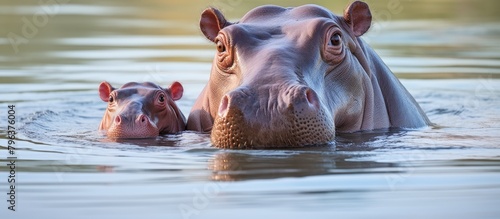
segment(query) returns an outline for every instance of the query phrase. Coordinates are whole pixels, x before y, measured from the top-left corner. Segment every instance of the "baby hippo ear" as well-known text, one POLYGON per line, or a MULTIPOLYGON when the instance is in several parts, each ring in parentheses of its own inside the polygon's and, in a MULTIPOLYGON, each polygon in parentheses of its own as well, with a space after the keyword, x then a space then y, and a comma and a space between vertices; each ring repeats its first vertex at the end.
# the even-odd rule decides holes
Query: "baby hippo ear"
POLYGON ((168 89, 170 92, 172 99, 175 101, 180 100, 183 95, 183 86, 178 82, 176 81, 172 83, 168 89))
POLYGON ((372 17, 370 10, 368 6, 369 5, 364 2, 358 1, 356 1, 349 5, 344 12, 344 18, 346 21, 350 26, 354 33, 356 37, 358 37, 362 35, 369 29, 371 25, 372 17))
POLYGON ((105 81, 103 81, 99 86, 99 95, 102 101, 107 102, 109 101, 109 96, 112 91, 116 89, 109 83, 105 81))

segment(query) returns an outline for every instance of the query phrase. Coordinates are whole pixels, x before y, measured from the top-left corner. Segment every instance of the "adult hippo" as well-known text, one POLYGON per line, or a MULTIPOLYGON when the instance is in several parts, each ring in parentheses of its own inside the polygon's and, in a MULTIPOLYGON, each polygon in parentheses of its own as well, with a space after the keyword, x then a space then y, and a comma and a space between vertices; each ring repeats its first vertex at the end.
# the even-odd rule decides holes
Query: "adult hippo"
POLYGON ((102 82, 99 87, 99 95, 102 101, 109 103, 98 129, 106 134, 108 138, 116 139, 121 138, 144 138, 155 137, 161 134, 176 133, 185 130, 186 121, 184 116, 177 106, 174 101, 179 100, 183 94, 183 86, 178 82, 174 82, 169 88, 165 89, 151 82, 140 83, 132 82, 128 83, 117 89, 107 82, 102 82))
POLYGON ((216 52, 209 81, 197 100, 188 119, 187 129, 203 131, 211 131, 211 141, 218 148, 250 148, 295 147, 327 143, 334 140, 335 132, 352 132, 393 127, 406 128, 422 127, 431 123, 413 98, 375 52, 360 38, 371 26, 371 15, 368 4, 357 1, 349 5, 342 16, 336 16, 325 8, 315 5, 306 5, 294 8, 286 8, 275 6, 261 6, 250 11, 237 23, 228 22, 219 10, 212 8, 207 9, 201 14, 200 27, 204 35, 216 45, 216 52))

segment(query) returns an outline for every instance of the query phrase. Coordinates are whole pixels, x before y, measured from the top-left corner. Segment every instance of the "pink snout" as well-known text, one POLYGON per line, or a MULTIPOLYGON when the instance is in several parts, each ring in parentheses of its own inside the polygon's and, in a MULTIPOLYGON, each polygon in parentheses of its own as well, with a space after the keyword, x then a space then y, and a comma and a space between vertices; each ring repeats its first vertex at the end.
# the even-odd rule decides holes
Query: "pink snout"
POLYGON ((110 127, 107 132, 108 137, 113 138, 146 138, 155 137, 159 135, 159 131, 155 124, 149 119, 149 117, 143 114, 138 114, 140 115, 130 117, 123 115, 116 115, 113 123, 110 127))
MULTIPOLYGON (((140 114, 135 120, 135 125, 139 127, 143 126, 147 126, 148 122, 150 122, 148 117, 143 114, 140 114)), ((120 115, 116 115, 114 123, 117 125, 121 125, 122 120, 122 116, 120 115)))

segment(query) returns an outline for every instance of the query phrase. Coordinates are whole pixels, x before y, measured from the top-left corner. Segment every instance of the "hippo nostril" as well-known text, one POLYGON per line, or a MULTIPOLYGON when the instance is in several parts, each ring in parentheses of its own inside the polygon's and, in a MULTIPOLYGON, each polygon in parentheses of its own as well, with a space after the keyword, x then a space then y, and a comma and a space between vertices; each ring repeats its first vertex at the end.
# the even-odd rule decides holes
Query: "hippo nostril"
POLYGON ((315 108, 319 108, 319 100, 315 92, 311 89, 306 89, 305 94, 307 100, 309 104, 315 107, 315 108))
POLYGON ((115 122, 117 125, 121 123, 121 116, 119 115, 118 114, 115 118, 115 122))
POLYGON ((218 110, 218 114, 221 118, 222 117, 226 114, 228 106, 229 99, 227 95, 226 95, 223 97, 218 110))
POLYGON ((138 117, 137 121, 142 124, 146 123, 147 119, 145 115, 143 114, 142 114, 138 117))

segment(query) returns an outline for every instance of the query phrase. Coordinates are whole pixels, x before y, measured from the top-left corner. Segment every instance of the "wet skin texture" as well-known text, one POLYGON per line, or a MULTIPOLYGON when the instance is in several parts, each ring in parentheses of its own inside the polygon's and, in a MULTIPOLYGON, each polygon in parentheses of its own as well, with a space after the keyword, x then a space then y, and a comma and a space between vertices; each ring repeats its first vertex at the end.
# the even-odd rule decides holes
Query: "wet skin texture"
POLYGON ((100 125, 99 130, 106 134, 108 138, 114 139, 131 138, 149 138, 164 134, 177 133, 185 130, 186 119, 175 103, 174 101, 179 100, 183 94, 183 86, 178 82, 174 82, 169 88, 165 89, 151 82, 140 83, 132 82, 128 83, 117 89, 113 87, 107 82, 102 82, 99 87, 99 94, 101 99, 108 104, 107 108, 100 125))
POLYGON ((216 45, 216 53, 208 83, 198 98, 190 113, 187 129, 211 133, 211 141, 218 148, 254 148, 297 147, 328 143, 334 140, 335 132, 352 132, 394 127, 401 128, 411 128, 422 127, 431 123, 413 98, 375 52, 360 38, 371 26, 371 15, 368 4, 357 1, 347 7, 343 16, 337 16, 325 8, 315 5, 306 5, 294 8, 286 8, 275 6, 262 6, 249 11, 239 22, 233 23, 226 20, 220 11, 214 8, 208 8, 201 14, 200 27, 204 35, 216 45))

